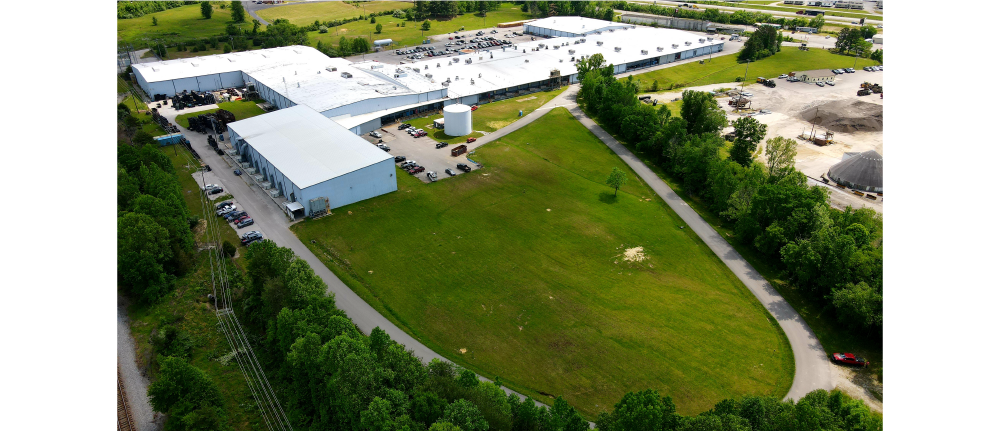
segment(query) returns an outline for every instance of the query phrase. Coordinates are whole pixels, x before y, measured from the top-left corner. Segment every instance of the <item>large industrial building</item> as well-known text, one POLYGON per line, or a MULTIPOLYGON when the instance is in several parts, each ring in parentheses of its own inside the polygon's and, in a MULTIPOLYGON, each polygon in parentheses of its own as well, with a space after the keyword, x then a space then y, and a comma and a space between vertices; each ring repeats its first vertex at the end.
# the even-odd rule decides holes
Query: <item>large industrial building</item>
POLYGON ((393 157, 320 114, 306 106, 295 106, 228 124, 230 139, 236 151, 237 160, 251 164, 250 174, 258 176, 287 200, 284 210, 292 218, 310 215, 394 191, 397 187, 393 157))
POLYGON ((634 26, 626 23, 619 23, 583 17, 569 16, 559 16, 537 20, 524 24, 524 33, 537 36, 556 37, 580 37, 592 34, 599 34, 606 31, 624 28, 634 28, 634 26))
POLYGON ((207 91, 253 84, 264 99, 280 109, 303 104, 360 136, 402 118, 443 109, 447 105, 458 103, 470 105, 504 99, 526 93, 578 82, 575 64, 585 57, 600 53, 618 74, 722 51, 724 40, 670 29, 660 29, 574 17, 555 17, 530 23, 554 30, 554 23, 575 21, 592 33, 585 36, 555 37, 498 49, 430 59, 401 65, 372 62, 353 63, 342 58, 330 58, 310 47, 294 46, 141 64, 133 67, 138 84, 151 96, 157 94, 171 96, 182 91, 207 91))

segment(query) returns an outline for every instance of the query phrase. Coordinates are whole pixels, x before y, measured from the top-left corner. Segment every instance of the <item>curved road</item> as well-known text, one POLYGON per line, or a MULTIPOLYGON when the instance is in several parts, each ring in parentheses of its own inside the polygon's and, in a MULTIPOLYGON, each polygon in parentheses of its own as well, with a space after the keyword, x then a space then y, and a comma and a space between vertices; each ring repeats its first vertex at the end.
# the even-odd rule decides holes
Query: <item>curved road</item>
MULTIPOLYGON (((685 221, 747 286, 778 321, 788 338, 794 354, 796 369, 793 384, 786 398, 798 399, 814 389, 833 389, 829 362, 821 345, 804 321, 758 273, 723 239, 660 179, 637 158, 581 112, 575 101, 579 85, 573 85, 544 106, 512 124, 477 141, 477 147, 500 138, 528 124, 557 106, 565 106, 586 126, 630 165, 685 221)), ((361 330, 369 334, 375 327, 379 327, 425 362, 432 359, 447 360, 401 329, 379 313, 345 284, 291 232, 289 220, 267 195, 243 176, 239 177, 224 175, 229 163, 208 148, 205 136, 180 128, 181 132, 191 140, 193 146, 203 148, 200 152, 206 163, 220 169, 219 181, 241 206, 254 217, 255 223, 266 236, 280 246, 287 247, 309 264, 317 275, 327 283, 329 292, 335 295, 336 303, 361 330)), ((164 115, 173 123, 175 114, 164 111, 164 115)), ((652 68, 638 72, 646 72, 660 68, 652 68)), ((515 393, 505 387, 507 393, 515 393)))
POLYGON ((833 390, 833 383, 830 361, 818 339, 803 319, 781 296, 745 259, 660 178, 637 157, 583 113, 575 101, 580 85, 573 85, 552 101, 518 121, 477 141, 481 145, 494 141, 530 123, 555 107, 566 107, 586 127, 629 165, 688 225, 747 287, 778 322, 788 339, 792 349, 795 363, 795 373, 792 385, 785 397, 797 400, 815 389, 833 390))

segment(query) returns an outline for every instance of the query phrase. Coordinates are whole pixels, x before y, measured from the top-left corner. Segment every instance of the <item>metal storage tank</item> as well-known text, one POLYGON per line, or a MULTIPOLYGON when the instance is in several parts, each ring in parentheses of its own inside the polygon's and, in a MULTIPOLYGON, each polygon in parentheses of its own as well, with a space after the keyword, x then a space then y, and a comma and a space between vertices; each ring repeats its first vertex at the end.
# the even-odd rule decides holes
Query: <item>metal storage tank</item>
POLYGON ((444 107, 445 134, 451 136, 464 136, 472 133, 472 113, 471 109, 468 105, 460 104, 454 104, 444 107))

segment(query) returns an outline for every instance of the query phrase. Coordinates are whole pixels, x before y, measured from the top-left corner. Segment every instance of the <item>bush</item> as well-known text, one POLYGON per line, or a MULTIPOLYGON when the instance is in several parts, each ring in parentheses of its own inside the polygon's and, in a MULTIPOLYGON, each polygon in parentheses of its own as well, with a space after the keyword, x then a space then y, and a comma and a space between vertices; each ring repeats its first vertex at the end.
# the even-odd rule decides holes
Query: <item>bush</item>
POLYGON ((236 251, 236 247, 231 243, 227 240, 223 241, 222 248, 223 252, 226 256, 231 258, 235 255, 236 251))
POLYGON ((371 25, 376 23, 376 20, 374 16, 372 16, 370 20, 371 25))
POLYGON ((229 44, 228 43, 223 45, 223 52, 226 53, 230 53, 232 50, 229 44))
POLYGON ((319 27, 319 33, 322 34, 328 33, 328 27, 326 26, 322 25, 320 26, 319 27))

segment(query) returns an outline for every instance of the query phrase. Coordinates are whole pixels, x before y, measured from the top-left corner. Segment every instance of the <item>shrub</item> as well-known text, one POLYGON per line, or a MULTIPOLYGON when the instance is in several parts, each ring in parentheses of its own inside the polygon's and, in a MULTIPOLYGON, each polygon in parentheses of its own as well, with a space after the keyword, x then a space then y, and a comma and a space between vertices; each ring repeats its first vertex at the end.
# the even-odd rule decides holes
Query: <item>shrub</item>
POLYGON ((328 33, 328 27, 323 25, 319 26, 319 33, 324 34, 324 33, 328 33))
POLYGON ((228 43, 223 45, 223 49, 224 53, 230 53, 232 50, 229 44, 228 43))
POLYGON ((231 243, 227 240, 223 241, 222 248, 223 252, 226 256, 230 258, 234 256, 236 251, 236 247, 231 243))

